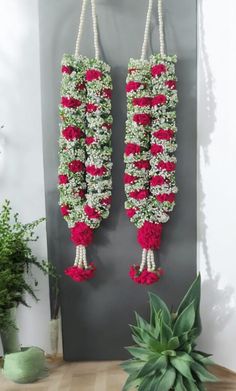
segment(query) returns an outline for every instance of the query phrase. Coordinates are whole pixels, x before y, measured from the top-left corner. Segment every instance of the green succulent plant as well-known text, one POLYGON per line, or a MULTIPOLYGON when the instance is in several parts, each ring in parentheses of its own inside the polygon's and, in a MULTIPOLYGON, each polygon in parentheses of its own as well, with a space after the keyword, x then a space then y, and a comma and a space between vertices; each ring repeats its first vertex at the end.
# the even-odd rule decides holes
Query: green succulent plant
POLYGON ((201 352, 196 349, 196 338, 201 334, 201 323, 199 311, 201 285, 200 274, 193 283, 180 304, 176 313, 171 313, 165 303, 155 294, 149 292, 150 306, 150 322, 148 322, 136 313, 136 325, 131 325, 132 337, 136 345, 126 348, 134 358, 120 364, 129 375, 123 389, 125 391, 132 389, 137 389, 140 391, 202 391, 206 390, 204 383, 217 381, 217 378, 205 368, 213 363, 208 354, 201 352))

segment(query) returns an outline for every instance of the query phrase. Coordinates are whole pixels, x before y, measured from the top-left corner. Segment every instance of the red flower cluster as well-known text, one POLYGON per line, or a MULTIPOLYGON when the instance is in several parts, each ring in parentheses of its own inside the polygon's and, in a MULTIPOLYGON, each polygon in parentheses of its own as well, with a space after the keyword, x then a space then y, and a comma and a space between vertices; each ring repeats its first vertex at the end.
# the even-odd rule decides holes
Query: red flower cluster
POLYGON ((100 218, 100 214, 95 208, 88 206, 90 205, 85 205, 84 207, 84 211, 88 217, 88 218, 93 219, 98 219, 100 218))
POLYGON ((71 108, 77 108, 81 106, 82 102, 78 99, 76 99, 72 97, 62 97, 61 99, 61 103, 64 107, 71 108))
POLYGON ((111 130, 112 129, 112 125, 110 124, 105 123, 101 126, 104 127, 108 130, 111 130))
POLYGON ((165 194, 160 194, 156 196, 156 199, 160 202, 167 202, 165 201, 172 203, 175 201, 175 195, 176 197, 175 193, 171 193, 169 194, 163 193, 165 194))
POLYGON ((142 190, 135 190, 130 192, 129 195, 130 197, 135 199, 138 200, 142 200, 148 197, 149 193, 149 191, 145 189, 140 189, 142 190))
POLYGON ((73 243, 77 246, 78 245, 88 246, 92 241, 93 237, 93 231, 86 223, 82 222, 77 222, 74 227, 73 227, 70 229, 71 233, 71 239, 73 243))
POLYGON ((101 204, 106 205, 110 205, 112 200, 112 197, 110 196, 106 198, 104 198, 101 200, 101 204))
POLYGON ((103 90, 103 94, 104 94, 106 98, 111 99, 112 97, 112 90, 109 88, 104 88, 103 90))
POLYGON ((87 269, 83 268, 80 267, 75 265, 67 268, 64 272, 67 276, 71 277, 74 281, 78 282, 82 282, 90 279, 93 278, 96 270, 96 268, 92 262, 87 269))
POLYGON ((130 218, 131 218, 135 215, 136 211, 136 209, 134 208, 128 208, 130 209, 126 209, 126 215, 130 218))
POLYGON ((169 88, 174 90, 175 88, 176 90, 176 81, 174 80, 169 80, 165 82, 165 85, 169 88))
POLYGON ((68 183, 69 181, 68 176, 66 175, 59 175, 58 178, 59 184, 62 185, 63 183, 63 185, 68 183))
POLYGON ((160 76, 161 74, 166 72, 167 70, 166 66, 163 64, 156 64, 158 65, 154 65, 151 70, 151 73, 153 77, 160 76))
POLYGON ((150 181, 150 185, 154 187, 159 185, 163 185, 165 183, 165 179, 162 176, 158 175, 157 176, 153 176, 150 181))
POLYGON ((72 161, 68 164, 68 166, 70 171, 74 173, 80 172, 83 171, 84 167, 83 161, 82 163, 80 160, 74 160, 72 161))
POLYGON ((134 162, 135 167, 139 169, 144 169, 148 170, 150 167, 150 162, 147 160, 140 160, 136 162, 134 162))
POLYGON ((134 265, 130 267, 129 277, 130 276, 132 280, 139 284, 148 285, 150 285, 159 281, 160 277, 160 276, 164 274, 163 270, 160 268, 159 268, 154 271, 149 272, 146 268, 140 273, 138 265, 134 265))
POLYGON ((70 141, 74 139, 78 139, 84 136, 84 134, 80 128, 73 126, 68 126, 62 131, 62 135, 68 140, 70 141))
POLYGON ((81 189, 73 194, 76 196, 80 196, 78 197, 84 198, 85 196, 85 190, 81 189))
POLYGON ((125 155, 128 156, 131 154, 133 154, 140 153, 141 149, 140 145, 139 145, 132 143, 127 143, 125 149, 125 155))
POLYGON ((106 168, 104 166, 100 167, 97 167, 93 165, 89 166, 86 167, 86 172, 93 176, 101 176, 105 174, 106 172, 106 168))
POLYGON ((93 136, 88 136, 87 138, 86 136, 85 143, 88 145, 92 145, 90 144, 94 143, 95 139, 93 136))
POLYGON ((102 76, 102 72, 96 69, 89 69, 88 71, 87 69, 86 76, 86 81, 90 82, 94 80, 100 79, 102 76))
POLYGON ((138 177, 133 176, 129 174, 126 174, 125 172, 124 177, 124 183, 127 184, 133 184, 137 178, 138 177))
POLYGON ((86 106, 86 111, 90 113, 95 112, 98 108, 98 106, 92 103, 88 103, 86 106))
POLYGON ((159 153, 163 152, 163 146, 161 145, 156 144, 152 144, 151 147, 150 152, 151 150, 151 154, 155 156, 156 155, 159 153))
POLYGON ((158 169, 165 170, 169 172, 174 171, 175 171, 176 165, 174 162, 166 162, 160 161, 157 166, 158 169))
POLYGON ((81 83, 76 85, 76 89, 81 91, 85 89, 86 89, 86 87, 84 83, 81 83))
POLYGON ((129 81, 126 85, 126 92, 129 92, 127 93, 134 91, 136 91, 142 84, 143 83, 133 81, 129 81))
POLYGON ((69 214, 70 210, 68 206, 69 205, 61 205, 60 210, 61 208, 61 212, 63 216, 67 216, 69 214))
POLYGON ((165 104, 167 101, 167 99, 165 95, 161 94, 160 94, 156 96, 152 99, 152 103, 151 104, 152 106, 161 105, 165 104))
POLYGON ((140 113, 142 114, 134 114, 133 119, 133 121, 137 123, 139 125, 147 126, 148 125, 151 123, 151 118, 148 114, 144 113, 140 113))
POLYGON ((169 140, 173 137, 174 133, 174 131, 170 129, 165 129, 167 130, 162 129, 158 129, 160 130, 154 132, 153 135, 159 139, 164 140, 169 140))
POLYGON ((61 70, 62 74, 63 73, 71 74, 73 72, 73 68, 70 66, 62 65, 61 70))
POLYGON ((150 249, 155 250, 153 249, 157 249, 160 247, 162 228, 162 224, 149 222, 150 221, 145 221, 141 228, 138 229, 137 238, 138 241, 142 248, 149 250, 150 249))
POLYGON ((136 106, 144 107, 146 106, 150 106, 152 102, 152 99, 149 97, 144 97, 140 98, 133 98, 133 105, 136 106))

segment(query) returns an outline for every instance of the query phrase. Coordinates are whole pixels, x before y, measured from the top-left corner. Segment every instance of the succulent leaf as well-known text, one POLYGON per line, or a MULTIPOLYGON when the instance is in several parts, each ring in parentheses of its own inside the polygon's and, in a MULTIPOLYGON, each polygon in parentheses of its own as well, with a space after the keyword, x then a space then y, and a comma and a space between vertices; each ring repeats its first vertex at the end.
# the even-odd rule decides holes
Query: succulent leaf
POLYGON ((149 293, 150 306, 151 310, 151 323, 154 327, 155 325, 155 316, 161 311, 163 316, 163 320, 169 325, 171 324, 171 315, 169 310, 165 303, 159 297, 153 293, 149 293))
POLYGON ((196 314, 194 327, 196 327, 197 331, 197 336, 199 336, 201 332, 202 327, 201 326, 201 322, 199 310, 200 306, 201 292, 201 278, 200 273, 190 287, 180 304, 177 311, 177 314, 180 315, 189 304, 194 301, 195 311, 196 314))
POLYGON ((195 318, 195 305, 193 300, 183 311, 178 317, 176 320, 175 325, 174 323, 173 334, 176 336, 180 336, 185 333, 190 331, 192 328, 194 324, 195 318))

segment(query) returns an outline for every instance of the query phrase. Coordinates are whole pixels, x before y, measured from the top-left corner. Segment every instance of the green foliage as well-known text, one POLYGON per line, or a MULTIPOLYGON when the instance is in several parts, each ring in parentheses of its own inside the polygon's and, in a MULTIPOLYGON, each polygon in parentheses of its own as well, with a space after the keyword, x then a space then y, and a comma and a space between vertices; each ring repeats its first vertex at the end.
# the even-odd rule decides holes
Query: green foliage
POLYGON ((136 326, 131 325, 132 337, 136 345, 126 348, 133 357, 133 358, 121 364, 123 368, 129 375, 129 376, 122 390, 125 391, 136 388, 140 391, 168 391, 172 390, 181 391, 187 390, 202 391, 206 390, 204 383, 217 381, 217 378, 206 369, 206 365, 213 364, 208 355, 195 349, 196 344, 195 342, 201 331, 201 324, 199 311, 201 283, 199 275, 193 283, 180 304, 177 313, 171 313, 165 303, 155 294, 149 292, 151 314, 149 323, 136 313, 136 326))
POLYGON ((9 319, 9 309, 20 304, 27 305, 25 298, 25 292, 38 301, 35 291, 35 287, 39 284, 32 274, 31 267, 34 266, 41 270, 45 274, 49 274, 55 276, 55 271, 52 265, 46 261, 39 262, 33 253, 30 247, 30 243, 38 241, 38 236, 35 235, 35 230, 41 222, 45 221, 44 217, 27 224, 22 224, 19 220, 19 216, 17 213, 13 215, 10 203, 7 199, 3 204, 0 213, 0 329, 6 329, 11 323, 11 319, 9 319), (30 274, 34 284, 27 283, 26 274, 30 274))

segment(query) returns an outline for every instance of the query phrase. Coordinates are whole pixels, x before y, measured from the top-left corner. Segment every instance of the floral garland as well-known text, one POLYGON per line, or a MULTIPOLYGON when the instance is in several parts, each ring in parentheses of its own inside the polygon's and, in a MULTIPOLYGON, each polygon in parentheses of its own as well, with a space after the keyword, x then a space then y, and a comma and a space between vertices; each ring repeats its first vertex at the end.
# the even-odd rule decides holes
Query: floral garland
POLYGON ((66 269, 64 273, 76 281, 84 281, 93 277, 96 269, 93 263, 87 264, 85 248, 92 242, 94 229, 99 227, 101 220, 108 217, 111 201, 111 190, 112 186, 111 175, 112 164, 111 159, 111 129, 112 125, 111 104, 112 85, 109 66, 99 59, 92 59, 82 56, 64 55, 62 62, 62 71, 61 102, 59 109, 61 120, 59 146, 59 188, 61 212, 68 224, 71 234, 71 240, 76 246, 76 258, 73 266, 66 269))
POLYGON ((151 284, 157 282, 163 273, 162 269, 156 267, 153 250, 160 247, 162 228, 162 224, 169 220, 169 213, 173 210, 175 203, 175 196, 178 191, 175 182, 176 159, 173 154, 177 147, 175 137, 177 129, 175 123, 176 114, 175 109, 177 101, 176 80, 175 70, 176 56, 170 56, 157 54, 150 57, 150 61, 130 59, 126 86, 127 96, 127 115, 124 159, 125 163, 125 173, 124 178, 126 198, 125 207, 127 215, 138 228, 137 239, 143 250, 142 261, 140 265, 133 265, 130 269, 130 277, 136 282, 142 284, 151 284))

